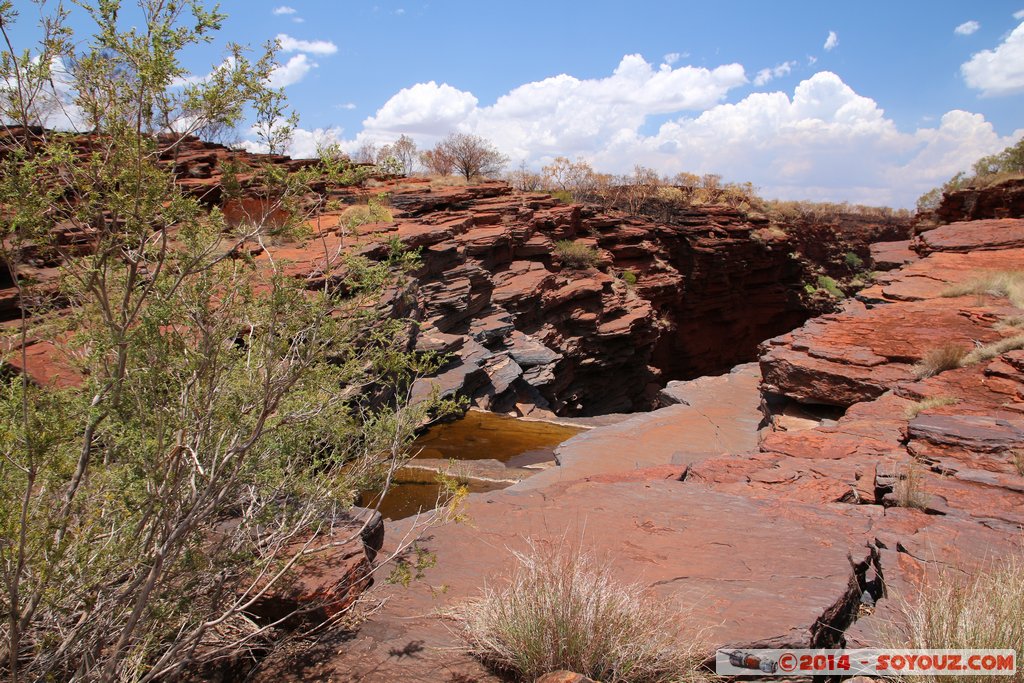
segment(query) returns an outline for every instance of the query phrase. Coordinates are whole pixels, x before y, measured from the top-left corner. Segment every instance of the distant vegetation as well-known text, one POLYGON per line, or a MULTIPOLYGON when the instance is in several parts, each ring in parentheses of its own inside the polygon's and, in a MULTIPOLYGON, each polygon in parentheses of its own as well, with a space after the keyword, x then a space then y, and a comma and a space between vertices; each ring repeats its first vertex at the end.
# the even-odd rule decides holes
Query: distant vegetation
POLYGON ((1024 137, 1015 144, 994 155, 983 157, 974 163, 970 173, 959 172, 940 187, 934 188, 920 197, 917 202, 917 209, 922 212, 935 210, 940 204, 943 194, 966 188, 984 188, 1007 179, 1024 177, 1024 137))
POLYGON ((632 214, 664 215, 673 211, 713 206, 727 207, 745 213, 763 215, 777 223, 806 222, 821 222, 833 219, 837 214, 855 214, 882 218, 909 217, 910 211, 846 203, 768 200, 761 198, 751 183, 726 182, 720 175, 682 172, 670 177, 661 175, 653 169, 637 165, 631 174, 615 175, 596 171, 583 159, 571 160, 565 157, 557 157, 537 173, 523 165, 505 175, 505 179, 515 188, 522 191, 544 191, 561 200, 595 204, 608 208, 617 208, 632 214))

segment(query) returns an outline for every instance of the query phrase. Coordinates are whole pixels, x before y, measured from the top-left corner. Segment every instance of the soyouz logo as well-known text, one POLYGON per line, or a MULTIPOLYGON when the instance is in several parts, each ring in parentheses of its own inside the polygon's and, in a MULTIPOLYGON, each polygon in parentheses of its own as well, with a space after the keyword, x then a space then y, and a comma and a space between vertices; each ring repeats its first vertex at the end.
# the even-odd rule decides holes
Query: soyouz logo
POLYGON ((725 649, 716 651, 716 674, 721 675, 768 675, 791 676, 836 675, 848 676, 861 675, 896 676, 927 675, 932 676, 954 674, 960 675, 1011 676, 1017 672, 1016 652, 1010 649, 791 649, 725 649))

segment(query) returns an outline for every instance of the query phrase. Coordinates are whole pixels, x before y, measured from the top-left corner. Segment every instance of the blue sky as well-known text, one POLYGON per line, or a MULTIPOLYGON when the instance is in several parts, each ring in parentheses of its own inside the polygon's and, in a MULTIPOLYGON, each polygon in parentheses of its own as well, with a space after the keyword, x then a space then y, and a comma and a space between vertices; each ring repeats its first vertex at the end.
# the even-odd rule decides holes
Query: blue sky
POLYGON ((729 180, 754 182, 766 196, 836 200, 909 206, 919 194, 983 156, 1018 140, 1024 131, 1024 1, 758 2, 444 2, 287 0, 275 2, 228 0, 220 5, 229 17, 215 45, 189 53, 185 63, 199 75, 221 58, 220 47, 229 40, 256 45, 269 38, 282 36, 279 79, 302 120, 291 151, 304 156, 324 142, 338 141, 350 150, 365 142, 386 143, 406 131, 424 147, 455 128, 487 137, 512 158, 538 168, 557 154, 585 158, 599 169, 623 174, 639 162, 670 175, 680 171, 721 173, 729 180))

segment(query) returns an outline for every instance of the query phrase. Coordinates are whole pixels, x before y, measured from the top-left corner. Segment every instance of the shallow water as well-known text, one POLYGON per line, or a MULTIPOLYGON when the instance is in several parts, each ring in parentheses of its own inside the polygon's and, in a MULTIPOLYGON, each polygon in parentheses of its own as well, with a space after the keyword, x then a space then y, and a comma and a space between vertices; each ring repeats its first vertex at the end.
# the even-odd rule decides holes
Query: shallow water
MULTIPOLYGON (((518 419, 482 411, 470 411, 462 418, 453 422, 436 425, 415 440, 412 447, 417 459, 471 460, 495 459, 511 467, 520 467, 553 460, 554 447, 582 431, 576 427, 518 419)), ((442 489, 433 476, 427 476, 421 471, 400 471, 396 475, 396 481, 380 505, 380 513, 387 518, 398 520, 435 507, 442 489)), ((507 484, 472 480, 467 484, 470 492, 484 492, 504 488, 507 484)), ((360 505, 372 508, 378 496, 378 492, 366 492, 361 497, 360 505)))

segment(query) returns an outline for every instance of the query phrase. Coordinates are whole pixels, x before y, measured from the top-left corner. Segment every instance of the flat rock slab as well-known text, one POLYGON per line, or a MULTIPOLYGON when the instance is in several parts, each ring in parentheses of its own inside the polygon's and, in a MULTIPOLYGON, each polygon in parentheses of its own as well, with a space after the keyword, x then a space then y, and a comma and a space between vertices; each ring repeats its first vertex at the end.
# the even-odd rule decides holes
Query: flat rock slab
POLYGON ((1024 264, 1024 249, 1007 249, 1000 251, 980 251, 976 253, 932 253, 925 259, 903 267, 897 272, 881 275, 876 284, 859 292, 856 297, 864 301, 879 303, 939 298, 952 285, 965 282, 987 270, 1017 270, 1024 264))
MULTIPOLYGON (((870 512, 851 506, 824 507, 763 501, 711 491, 700 485, 673 481, 655 480, 611 483, 583 481, 553 486, 544 491, 507 490, 474 497, 467 509, 470 525, 448 525, 432 531, 423 546, 437 553, 437 565, 408 588, 387 586, 377 595, 389 601, 336 656, 312 674, 337 681, 457 680, 454 675, 473 676, 467 680, 494 680, 459 648, 459 640, 435 613, 477 593, 486 580, 496 580, 513 563, 512 550, 525 550, 527 537, 538 547, 577 545, 611 561, 619 580, 646 584, 667 604, 679 606, 682 623, 712 624, 706 638, 709 645, 806 647, 822 627, 817 620, 846 606, 851 594, 852 562, 867 562, 872 521, 870 512)), ((394 529, 389 537, 401 537, 403 529, 394 529)))
POLYGON ((739 366, 729 374, 673 383, 673 393, 680 403, 648 413, 639 414, 622 422, 578 435, 556 448, 556 457, 560 465, 534 477, 519 486, 532 489, 545 487, 555 482, 671 464, 686 465, 708 456, 727 452, 738 453, 757 450, 757 430, 761 421, 758 365, 752 363, 739 366))
POLYGON ((901 301, 868 309, 855 302, 851 303, 840 313, 815 319, 794 332, 766 341, 760 361, 766 390, 803 402, 846 407, 858 402, 874 399, 900 383, 913 380, 912 366, 934 348, 951 342, 968 348, 998 340, 1002 335, 993 328, 998 318, 986 310, 974 308, 961 297, 932 299, 925 301, 901 301))
POLYGON ((910 240, 888 242, 878 242, 870 245, 871 262, 876 270, 889 270, 918 261, 921 257, 912 250, 910 240))
POLYGON ((951 223, 923 233, 918 237, 919 243, 918 249, 924 254, 933 251, 956 252, 968 252, 982 250, 997 250, 1024 247, 1024 219, 1005 218, 951 223))

